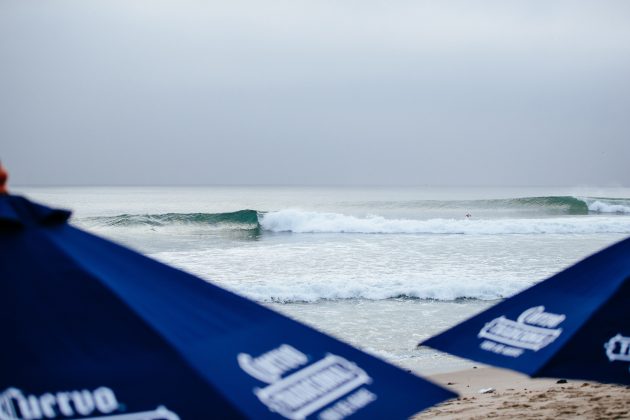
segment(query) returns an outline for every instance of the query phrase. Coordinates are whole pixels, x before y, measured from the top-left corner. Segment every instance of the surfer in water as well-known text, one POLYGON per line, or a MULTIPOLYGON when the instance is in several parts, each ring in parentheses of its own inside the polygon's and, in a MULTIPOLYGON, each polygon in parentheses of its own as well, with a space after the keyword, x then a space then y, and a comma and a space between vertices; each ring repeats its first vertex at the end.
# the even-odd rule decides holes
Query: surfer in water
POLYGON ((469 219, 473 216, 469 213, 466 213, 465 217, 467 218, 465 219, 469 219))

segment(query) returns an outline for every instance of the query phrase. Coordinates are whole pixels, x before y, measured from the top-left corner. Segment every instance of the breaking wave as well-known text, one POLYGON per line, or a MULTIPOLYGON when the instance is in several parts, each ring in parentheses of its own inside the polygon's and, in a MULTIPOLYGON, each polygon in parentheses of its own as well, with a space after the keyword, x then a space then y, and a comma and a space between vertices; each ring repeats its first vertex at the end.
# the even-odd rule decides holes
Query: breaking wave
POLYGON ((319 285, 315 287, 288 285, 260 286, 250 287, 241 284, 238 288, 225 284, 223 286, 256 301, 274 303, 311 303, 323 301, 354 300, 387 300, 391 299, 402 300, 462 301, 469 300, 496 300, 508 297, 531 285, 531 283, 517 283, 497 288, 497 284, 480 286, 460 284, 430 285, 411 285, 390 287, 382 282, 378 284, 369 284, 351 283, 347 285, 336 284, 330 285, 319 285))
POLYGON ((126 214, 114 216, 96 217, 86 218, 81 221, 89 225, 103 227, 125 227, 140 226, 159 227, 171 225, 182 225, 211 226, 219 228, 234 229, 259 229, 258 212, 248 209, 234 212, 218 213, 175 213, 138 215, 126 214))
POLYGON ((541 196, 539 197, 529 197, 502 199, 458 200, 429 200, 398 202, 369 202, 364 204, 371 206, 384 205, 388 207, 399 205, 404 208, 433 209, 454 209, 474 211, 478 210, 503 212, 536 213, 555 215, 559 214, 572 215, 585 215, 593 213, 607 213, 630 214, 630 198, 600 198, 565 196, 541 196))
POLYGON ((541 278, 554 273, 558 267, 523 266, 517 264, 508 270, 485 270, 485 266, 480 268, 471 260, 461 261, 457 264, 449 257, 434 260, 430 267, 412 258, 391 255, 384 258, 390 263, 384 263, 371 255, 360 254, 367 249, 363 247, 348 246, 333 250, 322 248, 274 249, 208 250, 167 251, 150 255, 161 261, 191 272, 213 283, 260 302, 291 303, 309 303, 321 301, 360 300, 434 300, 441 301, 474 300, 494 300, 504 298, 530 286, 541 278))
POLYGON ((630 199, 623 199, 591 198, 589 199, 583 199, 587 204, 589 212, 600 213, 625 214, 630 214, 630 199))
POLYGON ((362 218, 333 213, 308 212, 296 210, 284 210, 263 215, 260 224, 264 230, 275 232, 314 233, 353 233, 376 234, 483 234, 487 235, 510 234, 562 234, 581 233, 585 234, 600 233, 630 233, 630 218, 603 217, 599 218, 568 217, 560 218, 526 219, 486 219, 482 220, 450 219, 413 220, 407 219, 387 219, 380 216, 371 216, 362 218))
POLYGON ((499 202, 505 201, 508 204, 512 205, 516 207, 551 209, 558 209, 563 211, 568 214, 577 215, 587 214, 589 212, 588 203, 578 198, 567 196, 550 196, 546 197, 536 197, 520 198, 509 200, 495 200, 499 202))
MULTIPOLYGON (((262 232, 395 234, 507 234, 630 233, 630 219, 613 217, 579 217, 587 214, 630 215, 630 199, 604 198, 579 198, 567 196, 550 196, 495 200, 453 201, 427 201, 415 202, 419 216, 427 208, 464 208, 472 210, 479 209, 514 209, 518 212, 531 210, 542 211, 545 217, 523 217, 520 213, 514 217, 495 218, 489 217, 467 219, 457 218, 407 219, 393 219, 375 215, 362 217, 330 212, 317 212, 294 209, 266 212, 248 209, 232 212, 218 213, 125 214, 114 216, 94 217, 83 219, 79 222, 89 227, 104 228, 148 227, 153 229, 168 226, 191 226, 195 228, 203 227, 222 230, 257 230, 262 232)), ((398 203, 402 208, 412 203, 398 203)))

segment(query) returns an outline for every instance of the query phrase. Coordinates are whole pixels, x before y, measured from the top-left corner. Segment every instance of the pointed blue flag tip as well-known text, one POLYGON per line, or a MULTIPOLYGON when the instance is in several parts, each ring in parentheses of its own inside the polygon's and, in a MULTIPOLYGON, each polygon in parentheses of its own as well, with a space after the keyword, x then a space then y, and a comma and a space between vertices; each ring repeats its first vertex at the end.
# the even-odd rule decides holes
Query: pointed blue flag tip
POLYGON ((66 210, 52 208, 32 202, 21 196, 9 195, 0 195, 0 226, 20 226, 33 224, 46 225, 51 225, 63 223, 69 219, 71 212, 66 210))
POLYGON ((487 364, 519 371, 531 376, 571 378, 596 381, 607 383, 630 384, 630 239, 626 239, 585 259, 571 267, 440 334, 425 341, 421 344, 458 356, 487 364))
POLYGON ((12 419, 62 418, 155 419, 261 418, 282 419, 340 419, 352 416, 366 418, 406 418, 455 394, 246 299, 197 278, 64 223, 70 213, 49 209, 14 196, 0 196, 0 288, 3 343, 0 347, 0 417, 12 419))

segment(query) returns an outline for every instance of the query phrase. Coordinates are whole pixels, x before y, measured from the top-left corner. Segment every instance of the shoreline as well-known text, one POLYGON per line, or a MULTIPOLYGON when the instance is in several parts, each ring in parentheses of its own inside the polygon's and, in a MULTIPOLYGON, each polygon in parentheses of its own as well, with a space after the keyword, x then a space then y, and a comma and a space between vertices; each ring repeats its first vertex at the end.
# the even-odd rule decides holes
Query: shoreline
POLYGON ((460 397, 430 408, 411 417, 415 420, 439 418, 460 419, 511 418, 526 419, 630 419, 630 386, 604 384, 579 380, 564 380, 543 378, 532 379, 525 375, 508 370, 489 367, 480 367, 427 376, 429 380, 435 383, 458 393, 460 397))

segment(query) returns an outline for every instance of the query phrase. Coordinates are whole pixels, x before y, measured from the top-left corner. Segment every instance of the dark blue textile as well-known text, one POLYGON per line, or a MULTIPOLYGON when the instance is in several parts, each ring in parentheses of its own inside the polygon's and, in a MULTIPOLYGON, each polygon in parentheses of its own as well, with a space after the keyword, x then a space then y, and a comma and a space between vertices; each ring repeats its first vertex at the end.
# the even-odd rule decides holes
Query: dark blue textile
POLYGON ((0 349, 0 418, 85 418, 105 415, 148 419, 285 418, 405 418, 454 394, 230 292, 65 223, 70 213, 37 205, 21 197, 0 195, 0 313, 3 328, 0 349))
POLYGON ((630 384, 630 239, 626 239, 588 258, 536 285, 506 300, 446 331, 421 343, 439 350, 484 363, 516 370, 532 376, 569 378, 591 380, 607 383, 630 384))

